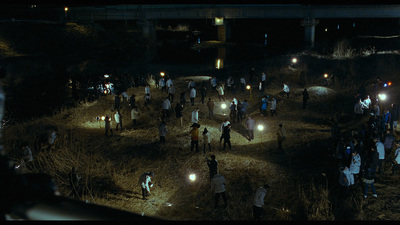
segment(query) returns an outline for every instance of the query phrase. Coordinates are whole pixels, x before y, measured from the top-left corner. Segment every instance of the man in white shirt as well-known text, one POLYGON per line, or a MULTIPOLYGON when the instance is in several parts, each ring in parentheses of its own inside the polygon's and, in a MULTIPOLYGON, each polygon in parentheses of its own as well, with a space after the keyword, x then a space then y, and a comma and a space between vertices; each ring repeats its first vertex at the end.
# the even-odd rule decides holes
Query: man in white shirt
POLYGON ((255 196, 253 202, 253 214, 254 218, 256 221, 260 221, 261 220, 261 216, 265 213, 265 211, 262 207, 264 204, 264 200, 266 193, 266 189, 269 189, 269 185, 268 184, 264 184, 263 186, 258 188, 255 194, 255 196))
POLYGON ((151 177, 154 177, 154 173, 152 172, 144 172, 140 177, 138 183, 141 187, 143 200, 146 200, 146 196, 149 196, 150 194, 150 187, 154 186, 153 185, 151 181, 151 177))
POLYGON ((118 109, 114 115, 114 116, 116 123, 116 129, 118 132, 118 127, 120 127, 121 132, 122 130, 122 117, 118 109))
POLYGON ((392 175, 396 175, 397 170, 400 168, 400 141, 397 141, 396 144, 397 149, 396 149, 394 157, 394 160, 392 166, 392 175))
POLYGON ((378 174, 383 174, 383 162, 385 159, 385 155, 384 144, 376 137, 374 140, 377 151, 379 155, 378 168, 379 166, 378 174))
POLYGON ((199 123, 199 118, 198 116, 199 108, 195 108, 192 112, 191 121, 193 123, 199 123))

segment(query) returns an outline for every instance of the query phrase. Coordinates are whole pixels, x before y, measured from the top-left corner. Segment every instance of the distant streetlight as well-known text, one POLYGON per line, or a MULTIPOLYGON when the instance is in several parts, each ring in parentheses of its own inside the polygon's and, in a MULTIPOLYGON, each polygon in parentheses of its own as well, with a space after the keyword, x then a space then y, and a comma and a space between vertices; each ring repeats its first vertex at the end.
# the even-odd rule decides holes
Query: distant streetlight
POLYGON ((246 89, 249 90, 250 94, 250 100, 252 97, 252 92, 251 87, 252 86, 248 85, 247 84, 246 89))
POLYGON ((64 8, 65 14, 65 20, 67 20, 67 15, 68 7, 66 7, 64 8))
POLYGON ((163 77, 165 76, 165 73, 164 72, 160 72, 160 76, 163 77))
POLYGON ((383 93, 382 94, 378 94, 379 99, 383 101, 387 98, 387 95, 383 93))
POLYGON ((260 124, 257 126, 257 127, 261 134, 261 140, 260 145, 261 143, 261 149, 263 149, 262 138, 263 134, 262 130, 263 132, 264 126, 260 124))
POLYGON ((292 63, 297 63, 297 58, 293 58, 292 61, 292 63))
POLYGON ((324 78, 328 78, 329 76, 326 72, 324 75, 324 78))
POLYGON ((195 186, 194 182, 196 181, 196 174, 193 173, 189 175, 189 178, 190 180, 193 184, 193 208, 195 208, 195 186))
POLYGON ((227 106, 224 102, 223 104, 222 102, 221 107, 223 111, 223 115, 225 115, 225 110, 227 106))

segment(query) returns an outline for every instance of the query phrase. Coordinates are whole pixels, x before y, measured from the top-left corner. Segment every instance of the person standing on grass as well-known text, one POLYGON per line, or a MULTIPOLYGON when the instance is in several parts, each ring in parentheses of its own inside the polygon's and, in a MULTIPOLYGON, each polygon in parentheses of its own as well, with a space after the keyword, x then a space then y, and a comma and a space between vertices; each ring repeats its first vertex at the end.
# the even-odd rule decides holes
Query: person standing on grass
POLYGON ((114 110, 116 110, 120 109, 120 106, 121 100, 119 95, 117 95, 115 96, 114 105, 114 110))
POLYGON ((260 186, 256 191, 253 201, 253 216, 256 221, 260 221, 262 216, 263 215, 265 214, 265 210, 262 208, 264 205, 264 200, 267 190, 268 189, 270 188, 268 184, 264 184, 261 188, 260 186))
POLYGON ((279 128, 276 134, 277 135, 278 147, 278 151, 282 152, 283 154, 283 151, 282 144, 285 139, 286 139, 285 134, 283 127, 283 125, 281 124, 279 124, 279 128))
POLYGON ((161 121, 158 127, 159 135, 160 139, 160 143, 162 144, 166 142, 165 135, 166 137, 166 134, 168 131, 165 121, 162 118, 161 121))
POLYGON ((150 189, 153 185, 152 181, 151 180, 152 176, 154 179, 154 173, 152 172, 145 172, 139 177, 138 184, 139 184, 141 188, 142 196, 143 200, 146 200, 146 197, 150 195, 150 189))
POLYGON ((345 194, 347 194, 349 190, 349 187, 354 184, 354 178, 353 174, 352 174, 347 166, 343 166, 345 167, 340 168, 340 172, 339 183, 344 189, 345 190, 345 194))
POLYGON ((217 162, 216 157, 215 155, 211 155, 211 160, 207 157, 206 156, 207 164, 207 165, 209 169, 210 177, 210 182, 216 173, 217 175, 218 173, 218 160, 217 162))
POLYGON ((302 91, 303 101, 303 109, 306 109, 307 107, 308 100, 309 98, 309 94, 306 88, 305 88, 303 92, 302 91))
POLYGON ((205 154, 206 145, 208 145, 209 150, 211 153, 211 139, 210 132, 206 129, 208 128, 204 128, 203 135, 203 153, 205 154))
POLYGON ((216 174, 215 174, 211 180, 211 191, 215 193, 214 202, 215 200, 214 207, 215 208, 219 207, 218 206, 219 199, 222 195, 222 198, 225 204, 224 206, 227 207, 226 185, 226 181, 224 177, 218 173, 216 174))
POLYGON ((183 115, 182 110, 183 112, 183 107, 180 103, 176 103, 175 110, 176 117, 178 120, 179 122, 180 120, 180 125, 183 126, 183 121, 182 119, 183 115))
POLYGON ((180 95, 180 102, 182 106, 185 106, 186 102, 186 94, 184 90, 183 90, 180 95))
POLYGON ((248 139, 249 141, 254 140, 254 132, 255 122, 253 118, 252 119, 251 115, 248 115, 248 118, 246 122, 246 126, 248 131, 248 134, 249 138, 248 139))
POLYGON ((270 102, 270 109, 271 117, 274 116, 276 116, 277 115, 276 110, 276 101, 275 97, 272 97, 271 101, 270 102))
POLYGON ((204 101, 207 94, 207 89, 203 81, 203 84, 202 84, 200 92, 201 92, 201 103, 204 104, 204 101))
POLYGON ((199 122, 199 117, 198 113, 199 115, 199 110, 200 110, 199 108, 195 108, 192 112, 191 118, 191 122, 194 123, 198 124, 199 122))
POLYGON ((129 99, 131 109, 132 108, 136 106, 135 103, 135 96, 133 93, 129 99))
POLYGON ((360 172, 361 162, 361 158, 357 150, 355 150, 352 152, 352 156, 350 164, 350 171, 353 175, 356 182, 360 181, 358 176, 360 172))
POLYGON ((131 111, 132 127, 133 128, 135 128, 137 123, 137 118, 138 120, 139 113, 136 106, 134 106, 131 111))
POLYGON ((378 137, 375 137, 374 140, 377 152, 378 152, 379 157, 378 166, 379 168, 377 172, 379 173, 377 174, 383 174, 383 163, 385 159, 385 153, 384 144, 380 141, 378 137))
POLYGON ((108 115, 106 115, 104 120, 105 122, 105 136, 108 136, 108 130, 109 130, 111 135, 113 135, 113 132, 111 126, 111 117, 108 115))
POLYGON ((115 120, 116 124, 116 131, 118 131, 118 127, 120 127, 121 132, 122 130, 122 117, 118 109, 114 115, 115 120))
POLYGON ((195 102, 196 95, 196 91, 194 87, 192 87, 190 91, 190 98, 191 106, 193 106, 195 102))
POLYGON ((209 112, 209 119, 212 119, 213 115, 213 111, 215 106, 214 100, 213 102, 211 98, 210 97, 207 103, 207 105, 209 112))
POLYGON ((199 144, 198 146, 199 138, 199 125, 195 123, 191 125, 192 129, 189 133, 191 136, 191 150, 193 153, 193 149, 196 148, 196 153, 200 152, 199 151, 199 144))
POLYGON ((364 194, 364 198, 368 198, 367 197, 369 187, 370 185, 373 193, 373 195, 376 199, 377 197, 377 193, 374 185, 375 179, 375 169, 369 168, 368 168, 364 176, 363 182, 365 183, 364 194))
POLYGON ((232 149, 230 140, 231 124, 229 123, 228 125, 223 128, 224 129, 223 134, 224 143, 223 146, 223 150, 227 149, 226 148, 226 145, 227 143, 230 151, 232 149))
POLYGON ((267 113, 268 103, 267 99, 264 96, 261 100, 260 110, 260 114, 265 117, 267 117, 267 113))

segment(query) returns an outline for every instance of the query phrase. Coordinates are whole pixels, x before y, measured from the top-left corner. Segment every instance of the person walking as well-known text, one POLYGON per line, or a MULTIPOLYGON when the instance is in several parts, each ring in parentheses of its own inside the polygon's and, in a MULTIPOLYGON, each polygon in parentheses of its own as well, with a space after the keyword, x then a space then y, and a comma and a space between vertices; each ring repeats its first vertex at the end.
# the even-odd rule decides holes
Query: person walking
POLYGON ((220 84, 217 88, 217 90, 218 96, 220 101, 225 101, 224 95, 224 91, 222 86, 220 84))
POLYGON ((266 86, 266 75, 263 71, 262 73, 261 80, 261 91, 264 93, 266 86))
POLYGON ((129 99, 130 104, 129 102, 131 108, 132 108, 136 106, 135 102, 136 104, 135 96, 136 95, 132 94, 129 99))
POLYGON ((137 124, 137 120, 139 116, 139 113, 136 106, 134 106, 131 111, 132 127, 133 128, 135 128, 137 124))
POLYGON ((211 153, 211 139, 210 132, 206 129, 208 128, 204 128, 203 133, 203 153, 205 154, 206 145, 208 145, 209 150, 211 153))
POLYGON ((264 200, 267 190, 268 189, 270 188, 268 184, 264 184, 261 188, 260 186, 256 191, 253 201, 253 216, 256 221, 260 221, 262 216, 263 215, 265 214, 265 210, 262 208, 264 205, 264 200))
POLYGON ((289 96, 290 90, 289 85, 286 83, 284 83, 283 86, 283 91, 285 95, 286 93, 286 95, 289 100, 289 96))
POLYGON ((255 122, 253 118, 252 119, 251 115, 248 115, 248 118, 246 122, 246 126, 248 131, 248 139, 249 141, 254 140, 254 132, 255 122))
POLYGON ((194 123, 198 124, 199 122, 199 110, 200 110, 199 108, 195 108, 192 112, 191 117, 191 122, 194 123))
POLYGON ((354 107, 355 120, 357 121, 361 120, 363 114, 364 108, 363 104, 360 98, 355 104, 354 107))
POLYGON ((170 115, 171 109, 171 103, 168 97, 166 97, 163 102, 163 106, 162 104, 164 115, 167 117, 171 116, 170 115))
POLYGON ((194 148, 196 149, 196 153, 200 152, 199 151, 199 144, 198 146, 199 138, 199 125, 195 123, 191 125, 192 128, 189 133, 191 136, 191 151, 192 153, 194 148))
POLYGON ((236 106, 235 101, 232 101, 230 107, 230 113, 229 115, 232 122, 234 123, 236 119, 237 113, 237 104, 236 106))
POLYGON ((246 86, 246 81, 244 77, 241 77, 240 80, 241 92, 244 93, 246 86))
POLYGON ((302 91, 303 101, 303 109, 306 109, 307 107, 308 100, 309 98, 309 94, 306 88, 305 88, 303 92, 302 91))
POLYGON ((220 145, 224 136, 224 128, 231 123, 230 122, 227 118, 221 123, 221 124, 219 129, 221 133, 220 141, 220 145))
POLYGON ((368 168, 364 176, 363 182, 365 183, 364 194, 364 198, 368 198, 367 197, 369 187, 370 185, 373 193, 373 195, 376 199, 377 197, 377 193, 374 185, 375 181, 375 169, 371 168, 368 168))
POLYGON ((143 200, 146 200, 146 197, 150 195, 150 189, 153 185, 151 178, 154 178, 154 173, 152 172, 145 172, 139 177, 138 184, 139 184, 141 188, 142 196, 143 200))
POLYGON ((174 94, 175 96, 176 91, 175 87, 173 85, 169 85, 171 86, 168 88, 168 98, 171 103, 173 103, 174 99, 174 94))
POLYGON ((226 149, 226 145, 227 143, 230 151, 232 148, 230 140, 231 124, 229 123, 228 125, 223 128, 224 129, 223 134, 224 143, 223 144, 223 150, 225 150, 226 149))
POLYGON ((217 208, 218 206, 219 199, 222 195, 222 198, 225 204, 225 207, 227 207, 226 185, 226 182, 225 177, 218 173, 216 174, 215 174, 211 180, 211 190, 214 194, 215 192, 214 203, 214 208, 217 208))
POLYGON ((105 136, 108 136, 108 131, 110 131, 110 134, 113 135, 113 132, 111 126, 111 119, 109 115, 106 115, 104 120, 105 122, 105 136))
POLYGON ((176 103, 175 110, 176 117, 178 120, 179 122, 180 120, 180 125, 183 126, 183 107, 180 103, 176 103))
POLYGON ((210 181, 211 181, 215 174, 218 174, 218 160, 217 162, 216 157, 215 155, 211 155, 211 160, 207 157, 206 156, 207 163, 208 169, 209 167, 210 181))
POLYGON ((194 87, 192 87, 190 91, 190 98, 191 106, 193 106, 195 102, 196 95, 196 91, 194 87))
POLYGON ((399 106, 397 104, 393 103, 391 106, 391 111, 390 109, 391 116, 390 125, 390 129, 392 133, 396 130, 397 126, 397 121, 399 117, 400 113, 399 106))
POLYGON ((212 119, 213 117, 213 112, 215 105, 214 100, 213 102, 211 98, 210 97, 207 103, 208 110, 209 114, 209 119, 212 119))
POLYGON ((160 143, 162 144, 166 142, 166 137, 165 139, 166 134, 168 131, 165 121, 162 118, 161 121, 158 127, 158 130, 160 139, 160 143))
POLYGON ((116 131, 118 131, 118 126, 122 132, 122 116, 119 111, 118 109, 114 115, 114 117, 116 124, 116 131))
POLYGON ((278 144, 278 151, 282 152, 283 154, 283 151, 282 144, 285 139, 286 139, 285 134, 283 127, 283 125, 281 124, 279 124, 279 127, 277 132, 276 132, 278 144))

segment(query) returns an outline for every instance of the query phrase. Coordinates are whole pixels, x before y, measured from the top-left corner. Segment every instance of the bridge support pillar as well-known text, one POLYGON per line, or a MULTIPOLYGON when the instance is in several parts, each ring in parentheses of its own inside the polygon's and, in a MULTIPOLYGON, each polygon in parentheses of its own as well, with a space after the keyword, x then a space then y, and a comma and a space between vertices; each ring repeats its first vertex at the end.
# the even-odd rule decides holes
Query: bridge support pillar
POLYGON ((223 25, 221 25, 217 26, 218 32, 218 41, 224 42, 232 40, 231 39, 231 28, 230 21, 226 20, 225 19, 223 25))
POLYGON ((319 21, 314 18, 305 18, 301 23, 302 27, 303 25, 305 29, 305 37, 304 35, 305 45, 307 47, 314 47, 315 37, 315 26, 319 23, 317 22, 319 21))

